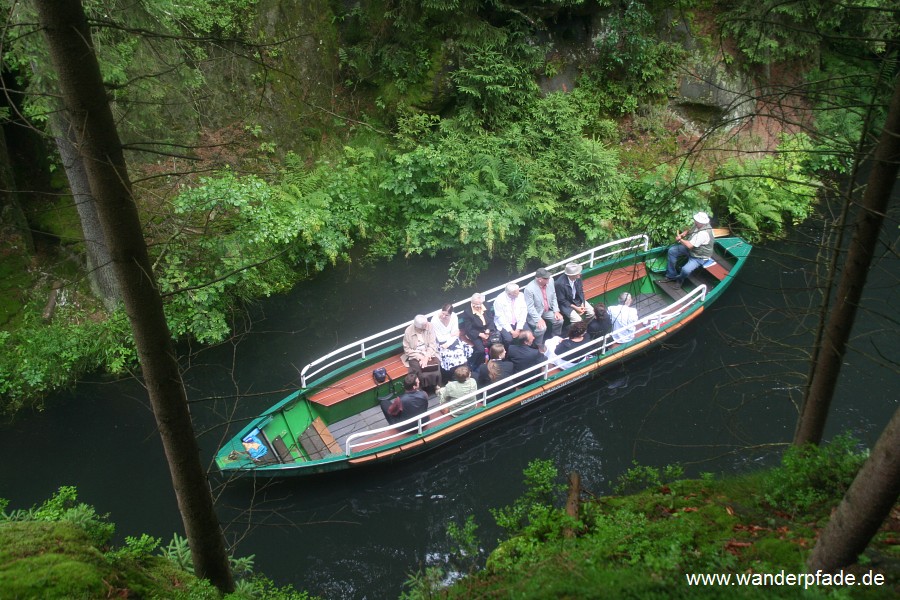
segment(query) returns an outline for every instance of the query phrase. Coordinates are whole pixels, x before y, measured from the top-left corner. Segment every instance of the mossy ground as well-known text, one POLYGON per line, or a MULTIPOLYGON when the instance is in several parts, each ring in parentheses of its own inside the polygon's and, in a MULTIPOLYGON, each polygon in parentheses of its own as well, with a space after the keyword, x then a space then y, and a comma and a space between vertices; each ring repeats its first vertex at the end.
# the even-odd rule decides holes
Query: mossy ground
POLYGON ((73 523, 61 522, 0 522, 0 598, 33 599, 76 599, 123 597, 172 597, 195 577, 179 570, 169 561, 159 557, 148 557, 140 561, 126 559, 110 560, 94 546, 84 529, 73 523))

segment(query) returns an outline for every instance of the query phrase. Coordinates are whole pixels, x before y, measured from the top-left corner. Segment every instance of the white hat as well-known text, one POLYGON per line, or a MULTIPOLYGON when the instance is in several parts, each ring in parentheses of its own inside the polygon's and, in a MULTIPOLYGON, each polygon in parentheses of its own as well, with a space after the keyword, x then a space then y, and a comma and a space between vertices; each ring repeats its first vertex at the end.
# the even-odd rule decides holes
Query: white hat
POLYGON ((581 273, 582 269, 581 265, 577 263, 568 263, 565 268, 565 274, 569 276, 573 276, 577 275, 581 273))
POLYGON ((709 215, 705 212, 701 212, 696 213, 693 217, 694 221, 695 221, 701 224, 708 224, 710 220, 709 215))

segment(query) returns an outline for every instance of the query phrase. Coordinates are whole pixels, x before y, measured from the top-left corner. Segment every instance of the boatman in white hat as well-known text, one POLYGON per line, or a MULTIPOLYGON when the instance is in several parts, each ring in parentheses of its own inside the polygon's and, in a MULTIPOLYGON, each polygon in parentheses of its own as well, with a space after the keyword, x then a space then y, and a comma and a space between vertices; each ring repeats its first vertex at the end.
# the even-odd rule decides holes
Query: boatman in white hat
POLYGON ((676 237, 676 243, 669 247, 666 277, 659 283, 672 283, 676 289, 680 289, 690 274, 712 256, 714 247, 714 236, 710 223, 710 218, 707 213, 702 211, 696 213, 693 217, 694 222, 692 228, 678 233, 676 237), (677 264, 681 257, 686 257, 686 261, 678 271, 677 264))

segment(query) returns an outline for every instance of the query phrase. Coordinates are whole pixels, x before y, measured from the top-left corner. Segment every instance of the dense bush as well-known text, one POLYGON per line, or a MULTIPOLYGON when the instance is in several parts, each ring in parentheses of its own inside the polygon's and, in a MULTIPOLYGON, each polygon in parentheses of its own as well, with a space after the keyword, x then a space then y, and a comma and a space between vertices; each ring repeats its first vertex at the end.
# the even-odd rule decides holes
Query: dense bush
MULTIPOLYGON (((699 589, 685 584, 687 573, 757 573, 802 572, 813 540, 848 487, 865 457, 851 437, 842 435, 823 447, 788 448, 779 466, 749 475, 721 478, 706 473, 699 480, 684 480, 680 466, 655 467, 636 464, 618 479, 617 496, 596 496, 585 492, 593 483, 585 481, 578 518, 572 518, 563 507, 566 498, 558 469, 550 461, 535 460, 524 470, 525 492, 511 505, 490 511, 506 534, 481 569, 450 583, 441 565, 431 565, 425 572, 409 577, 405 599, 438 597, 459 598, 500 596, 521 598, 590 597, 672 598, 721 597, 720 588, 699 589)), ((762 592, 766 597, 797 598, 797 590, 768 587, 762 592)), ((731 588, 730 596, 759 598, 760 588, 731 588)), ((466 539, 468 548, 478 548, 474 522, 469 518, 466 539)), ((888 531, 876 552, 891 552, 893 538, 888 531)), ((832 593, 824 587, 803 593, 832 593)), ((888 582, 897 571, 887 564, 888 582)), ((451 538, 460 536, 459 528, 454 526, 451 538)), ((850 587, 848 597, 857 597, 850 587)), ((859 597, 869 597, 864 589, 859 597)))

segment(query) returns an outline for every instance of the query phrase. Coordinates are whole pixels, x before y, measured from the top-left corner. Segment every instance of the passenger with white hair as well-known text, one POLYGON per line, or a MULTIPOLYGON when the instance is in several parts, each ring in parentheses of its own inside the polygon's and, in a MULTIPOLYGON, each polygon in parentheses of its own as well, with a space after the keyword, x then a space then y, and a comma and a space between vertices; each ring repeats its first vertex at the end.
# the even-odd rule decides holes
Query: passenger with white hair
POLYGON ((413 321, 405 330, 402 343, 404 352, 401 356, 401 362, 408 368, 408 372, 416 374, 419 378, 421 388, 429 394, 433 394, 441 379, 438 361, 438 348, 433 328, 425 315, 416 315, 413 321))
POLYGON ((463 309, 462 329, 473 347, 473 352, 469 359, 469 366, 472 373, 476 373, 481 365, 486 362, 486 352, 490 345, 491 336, 496 336, 496 331, 494 323, 494 314, 490 307, 486 305, 484 295, 480 293, 474 293, 471 297, 470 301, 463 309))
POLYGON ((714 236, 709 215, 701 211, 693 215, 693 227, 676 234, 676 243, 668 248, 666 277, 657 283, 671 283, 675 289, 680 289, 689 275, 712 256, 714 248, 714 236), (677 264, 683 256, 686 260, 679 270, 677 264))
POLYGON ((514 283, 509 283, 503 292, 496 297, 493 304, 495 326, 500 335, 502 344, 508 348, 513 341, 521 341, 520 337, 524 339, 523 333, 527 325, 527 305, 518 285, 514 283))
POLYGON ((635 335, 635 329, 634 325, 638 320, 638 314, 636 309, 632 307, 633 299, 632 295, 627 292, 622 292, 618 298, 619 305, 609 307, 608 310, 612 324, 612 336, 616 343, 624 343, 632 341, 635 335))

